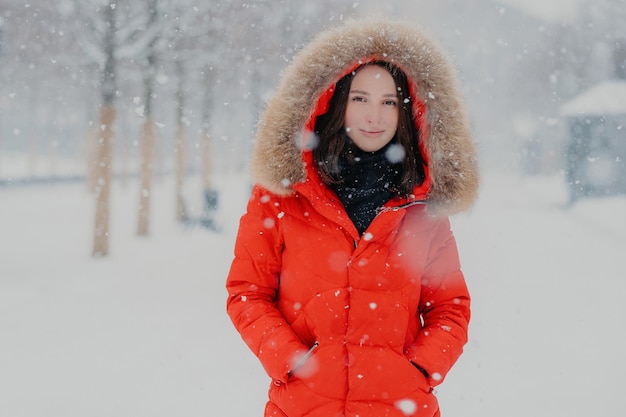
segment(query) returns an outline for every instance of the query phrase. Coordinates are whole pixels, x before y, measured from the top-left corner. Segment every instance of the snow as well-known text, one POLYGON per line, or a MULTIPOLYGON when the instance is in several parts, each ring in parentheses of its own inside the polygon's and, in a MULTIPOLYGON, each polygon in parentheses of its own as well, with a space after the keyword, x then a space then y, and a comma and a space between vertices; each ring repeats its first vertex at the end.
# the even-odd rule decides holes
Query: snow
MULTIPOLYGON (((22 417, 147 416, 154 417, 219 416, 250 417, 262 415, 269 379, 233 328, 225 312, 225 278, 228 270, 239 216, 243 210, 249 186, 244 176, 219 177, 221 233, 181 227, 174 222, 174 183, 165 177, 155 182, 151 236, 142 238, 135 236, 139 184, 134 180, 112 187, 111 256, 98 260, 90 257, 94 202, 83 183, 0 188, 0 416, 22 417)), ((466 351, 438 390, 443 417, 477 416, 496 417, 622 415, 626 402, 622 392, 626 363, 624 255, 626 251, 626 196, 583 200, 568 208, 564 181, 560 176, 532 177, 486 173, 479 201, 472 211, 451 219, 473 301, 473 316, 466 351)), ((401 409, 410 414, 411 404, 403 404, 401 409)))
POLYGON ((498 3, 514 7, 524 11, 530 15, 542 20, 551 21, 562 21, 576 16, 582 0, 553 0, 549 1, 541 0, 497 0, 498 3))
POLYGON ((608 80, 600 83, 570 100, 561 107, 561 114, 565 116, 594 115, 600 116, 605 115, 626 115, 626 81, 620 80, 608 80))

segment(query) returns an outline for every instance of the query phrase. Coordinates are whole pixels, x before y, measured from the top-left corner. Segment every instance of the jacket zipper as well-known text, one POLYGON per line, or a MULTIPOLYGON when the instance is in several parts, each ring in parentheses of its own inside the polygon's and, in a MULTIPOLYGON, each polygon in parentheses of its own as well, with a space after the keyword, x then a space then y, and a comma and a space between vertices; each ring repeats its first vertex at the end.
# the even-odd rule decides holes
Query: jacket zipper
MULTIPOLYGON (((416 200, 398 206, 388 207, 384 206, 377 209, 376 216, 377 216, 384 212, 391 211, 398 211, 398 210, 407 208, 414 205, 423 205, 427 204, 427 200, 416 200)), ((357 240, 353 240, 354 244, 354 249, 356 250, 358 246, 358 242, 357 240)))
POLYGON ((388 211, 398 211, 396 210, 407 208, 414 205, 423 205, 427 204, 427 200, 416 200, 397 206, 389 207, 385 207, 385 206, 381 207, 377 210, 377 214, 388 211))

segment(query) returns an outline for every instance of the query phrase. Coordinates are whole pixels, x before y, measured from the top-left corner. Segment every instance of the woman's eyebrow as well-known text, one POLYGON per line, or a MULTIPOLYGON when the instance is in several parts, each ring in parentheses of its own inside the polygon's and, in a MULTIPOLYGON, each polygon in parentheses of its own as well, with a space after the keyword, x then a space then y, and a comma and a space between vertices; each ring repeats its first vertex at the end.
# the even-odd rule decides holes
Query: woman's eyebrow
MULTIPOLYGON (((365 91, 359 90, 350 90, 349 94, 357 94, 366 95, 370 95, 370 93, 365 91)), ((383 94, 383 97, 395 97, 399 96, 395 93, 386 93, 388 94, 383 94)))

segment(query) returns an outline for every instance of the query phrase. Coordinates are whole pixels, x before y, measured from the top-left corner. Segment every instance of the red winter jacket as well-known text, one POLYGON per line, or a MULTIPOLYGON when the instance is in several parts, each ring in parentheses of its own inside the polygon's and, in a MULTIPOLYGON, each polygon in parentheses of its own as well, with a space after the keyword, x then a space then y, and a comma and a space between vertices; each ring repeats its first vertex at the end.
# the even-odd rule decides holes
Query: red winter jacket
POLYGON ((474 199, 478 183, 474 149, 451 68, 437 46, 412 29, 399 24, 371 23, 346 25, 319 37, 295 59, 268 107, 260 127, 252 164, 257 182, 239 228, 234 257, 227 281, 229 314, 240 335, 260 361, 272 381, 265 417, 326 417, 439 416, 438 405, 431 388, 442 382, 467 341, 470 301, 447 215, 467 208, 474 199), (328 88, 357 63, 372 59, 387 59, 400 65, 408 75, 417 99, 415 109, 422 137, 424 157, 428 160, 428 180, 408 199, 392 198, 361 237, 335 194, 321 182, 311 162, 311 152, 302 152, 295 141, 303 127, 313 125, 316 114, 324 113, 328 88), (424 80, 426 67, 438 73, 424 80), (320 97, 311 111, 310 97, 320 97))

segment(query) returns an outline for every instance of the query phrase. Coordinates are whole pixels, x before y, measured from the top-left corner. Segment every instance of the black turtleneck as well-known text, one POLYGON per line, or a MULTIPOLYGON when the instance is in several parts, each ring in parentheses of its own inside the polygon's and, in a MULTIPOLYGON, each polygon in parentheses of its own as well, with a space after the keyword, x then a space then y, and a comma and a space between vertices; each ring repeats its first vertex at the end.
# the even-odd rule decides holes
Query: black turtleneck
POLYGON ((352 221, 355 225, 360 235, 365 231, 376 215, 378 210, 395 195, 392 191, 393 185, 398 183, 402 174, 402 163, 391 163, 386 156, 386 151, 397 141, 394 139, 378 151, 372 152, 366 152, 353 145, 339 158, 340 174, 341 183, 330 185, 339 197, 352 221))

